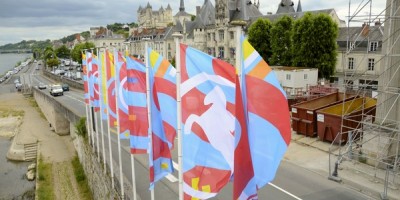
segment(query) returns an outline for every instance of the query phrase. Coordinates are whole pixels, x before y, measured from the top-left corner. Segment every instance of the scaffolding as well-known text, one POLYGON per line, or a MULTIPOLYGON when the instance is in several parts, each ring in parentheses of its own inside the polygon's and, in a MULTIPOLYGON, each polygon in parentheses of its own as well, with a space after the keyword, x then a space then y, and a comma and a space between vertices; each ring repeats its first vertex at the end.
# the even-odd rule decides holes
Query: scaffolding
POLYGON ((337 170, 340 165, 352 166, 358 172, 367 174, 377 179, 383 180, 381 199, 387 199, 387 191, 389 187, 398 189, 400 177, 400 94, 400 0, 387 0, 385 9, 378 14, 372 14, 372 0, 361 0, 355 5, 349 0, 349 8, 347 24, 347 46, 344 58, 350 58, 355 51, 365 47, 363 59, 368 60, 368 67, 364 70, 361 62, 349 71, 349 59, 342 59, 343 80, 340 91, 357 95, 362 98, 371 97, 378 99, 374 110, 364 110, 365 104, 359 105, 361 112, 347 112, 348 107, 343 106, 342 111, 347 114, 342 115, 341 132, 337 134, 330 147, 330 158, 329 162, 330 179, 340 180, 337 170), (377 34, 367 34, 379 30, 383 36, 382 43, 372 43, 378 40, 377 34), (356 24, 363 29, 357 34, 351 31, 352 24, 356 24), (380 65, 380 69, 376 69, 377 74, 371 73, 373 67, 380 65), (342 122, 354 122, 355 126, 349 126, 342 122), (345 142, 337 144, 344 137, 348 138, 345 142), (380 54, 371 50, 382 49, 380 54), (370 61, 371 57, 378 60, 370 61), (355 165, 345 165, 351 162, 355 165), (350 10, 355 6, 355 11, 350 10))

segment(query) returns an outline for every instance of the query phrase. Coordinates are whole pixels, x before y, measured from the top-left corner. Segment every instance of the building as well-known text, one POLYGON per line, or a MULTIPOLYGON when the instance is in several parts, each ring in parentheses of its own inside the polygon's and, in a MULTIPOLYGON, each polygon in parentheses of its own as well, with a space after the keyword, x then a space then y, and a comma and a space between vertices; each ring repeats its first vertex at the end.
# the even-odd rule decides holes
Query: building
POLYGON ((289 97, 292 96, 301 96, 306 95, 307 89, 308 91, 309 86, 314 86, 318 84, 318 68, 309 68, 293 67, 271 66, 275 73, 280 83, 285 91, 289 97))
MULTIPOLYGON (((259 10, 260 2, 255 0, 215 0, 215 7, 210 0, 204 0, 203 6, 196 6, 195 20, 191 21, 191 14, 185 13, 184 0, 180 0, 179 12, 174 17, 173 25, 171 29, 166 26, 151 26, 145 21, 149 21, 149 15, 138 15, 139 27, 132 30, 131 35, 128 41, 130 46, 129 48, 132 54, 144 55, 144 37, 157 38, 149 40, 149 46, 158 46, 164 50, 160 52, 164 57, 170 60, 175 57, 175 44, 172 35, 175 31, 183 35, 182 43, 186 44, 234 65, 236 57, 236 27, 231 23, 237 21, 244 22, 243 30, 245 30, 257 19, 261 17, 268 18, 273 21, 284 15, 288 15, 296 19, 304 15, 299 0, 296 12, 294 8, 294 3, 290 0, 282 0, 278 7, 277 13, 273 14, 263 15, 259 10), (165 31, 161 34, 158 32, 161 28, 165 31), (148 34, 157 32, 158 34, 148 34), (149 29, 157 29, 152 31, 149 29)), ((334 9, 323 10, 311 11, 313 13, 326 13, 330 15, 334 21, 341 25, 345 22, 339 19, 334 9)), ((148 4, 146 8, 138 7, 141 12, 152 7, 148 4)), ((158 13, 154 10, 153 13, 158 13)))
POLYGON ((169 4, 168 5, 166 9, 165 10, 162 6, 157 10, 153 10, 152 7, 149 2, 148 2, 146 7, 143 8, 140 6, 137 11, 138 21, 139 26, 145 28, 158 28, 167 27, 167 26, 172 24, 173 23, 172 10, 169 4))
MULTIPOLYGON (((365 89, 370 90, 376 90, 377 88, 379 75, 383 73, 382 60, 384 56, 382 52, 383 35, 384 29, 380 22, 376 22, 372 27, 366 24, 358 27, 339 28, 339 35, 337 40, 338 48, 338 52, 336 70, 333 80, 338 86, 344 86, 351 90, 365 89)), ((344 87, 341 88, 343 91, 344 87)))
POLYGON ((126 48, 125 41, 126 39, 122 36, 124 35, 115 34, 111 31, 104 27, 91 27, 90 30, 90 37, 87 41, 94 43, 96 48, 97 47, 101 47, 106 48, 109 50, 113 50, 114 48, 119 51, 124 51, 126 48))

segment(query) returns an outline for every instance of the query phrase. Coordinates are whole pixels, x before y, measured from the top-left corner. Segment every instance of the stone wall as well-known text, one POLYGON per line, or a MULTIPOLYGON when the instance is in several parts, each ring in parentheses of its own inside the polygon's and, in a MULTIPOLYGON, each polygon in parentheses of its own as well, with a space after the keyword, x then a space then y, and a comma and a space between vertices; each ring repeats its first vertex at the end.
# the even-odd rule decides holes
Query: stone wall
POLYGON ((88 144, 88 140, 76 134, 74 125, 71 122, 70 128, 71 132, 70 134, 72 139, 79 158, 82 165, 85 171, 86 176, 93 195, 93 199, 120 199, 120 196, 112 186, 111 177, 108 170, 106 174, 101 163, 99 163, 97 157, 92 150, 92 147, 88 144))

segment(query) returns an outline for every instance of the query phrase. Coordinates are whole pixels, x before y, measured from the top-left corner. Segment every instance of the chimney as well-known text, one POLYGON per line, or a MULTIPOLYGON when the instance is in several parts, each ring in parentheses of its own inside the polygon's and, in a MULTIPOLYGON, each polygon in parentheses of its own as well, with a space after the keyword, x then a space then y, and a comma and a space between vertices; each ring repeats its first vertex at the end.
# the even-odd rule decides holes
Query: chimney
POLYGON ((200 11, 201 7, 200 6, 196 6, 196 16, 199 16, 200 11))
POLYGON ((363 23, 362 28, 362 36, 367 37, 369 33, 369 25, 365 23, 363 23))

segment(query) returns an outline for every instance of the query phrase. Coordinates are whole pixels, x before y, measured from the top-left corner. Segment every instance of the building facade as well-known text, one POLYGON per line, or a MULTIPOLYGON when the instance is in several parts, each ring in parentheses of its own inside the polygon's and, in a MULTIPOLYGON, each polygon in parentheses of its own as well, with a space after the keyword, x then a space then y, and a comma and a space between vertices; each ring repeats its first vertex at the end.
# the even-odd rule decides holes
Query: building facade
POLYGON ((162 6, 157 10, 153 10, 151 5, 149 4, 151 3, 147 3, 146 7, 143 8, 140 6, 137 11, 138 21, 139 26, 145 28, 160 28, 165 27, 173 23, 172 9, 171 8, 169 4, 168 5, 165 10, 162 6))

